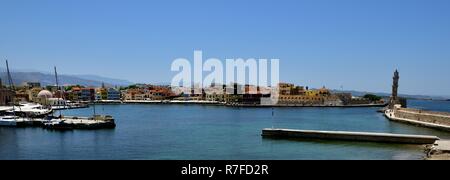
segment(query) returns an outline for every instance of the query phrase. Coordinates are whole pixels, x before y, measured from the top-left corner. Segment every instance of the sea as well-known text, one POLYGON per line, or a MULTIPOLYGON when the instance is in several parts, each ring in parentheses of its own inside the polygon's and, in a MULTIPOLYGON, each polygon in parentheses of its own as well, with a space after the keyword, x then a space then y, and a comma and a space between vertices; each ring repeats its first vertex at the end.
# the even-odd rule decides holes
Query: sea
MULTIPOLYGON (((108 114, 114 116, 117 125, 116 129, 102 130, 87 130, 55 131, 38 128, 12 128, 0 127, 0 160, 7 160, 362 160, 410 160, 423 159, 425 155, 423 145, 410 145, 320 140, 280 140, 261 138, 261 132, 262 128, 281 128, 311 130, 357 131, 430 135, 434 135, 444 139, 450 139, 450 133, 446 132, 389 121, 382 114, 377 112, 378 108, 319 108, 315 107, 255 108, 245 108, 208 105, 136 104, 119 104, 115 105, 95 105, 95 112, 99 114, 108 114)), ((438 111, 445 111, 450 112, 450 101, 441 101, 408 100, 409 107, 438 111)), ((94 112, 94 105, 89 108, 62 111, 62 115, 91 116, 94 112)))

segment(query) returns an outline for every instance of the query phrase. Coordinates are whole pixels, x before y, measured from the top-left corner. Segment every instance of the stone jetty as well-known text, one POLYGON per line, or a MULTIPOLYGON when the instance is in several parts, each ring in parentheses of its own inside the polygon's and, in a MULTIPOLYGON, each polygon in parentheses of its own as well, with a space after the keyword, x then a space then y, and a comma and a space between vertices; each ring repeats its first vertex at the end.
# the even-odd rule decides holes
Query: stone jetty
POLYGON ((382 133, 360 132, 334 131, 326 131, 304 130, 282 129, 274 129, 268 128, 262 130, 262 137, 273 138, 300 139, 313 139, 336 140, 350 141, 373 142, 387 143, 410 144, 434 144, 439 138, 435 136, 413 135, 398 134, 382 133))
POLYGON ((408 108, 402 108, 398 106, 393 109, 386 110, 385 115, 389 120, 398 122, 411 124, 413 125, 431 128, 444 131, 450 131, 450 113, 442 112, 434 112, 408 108))

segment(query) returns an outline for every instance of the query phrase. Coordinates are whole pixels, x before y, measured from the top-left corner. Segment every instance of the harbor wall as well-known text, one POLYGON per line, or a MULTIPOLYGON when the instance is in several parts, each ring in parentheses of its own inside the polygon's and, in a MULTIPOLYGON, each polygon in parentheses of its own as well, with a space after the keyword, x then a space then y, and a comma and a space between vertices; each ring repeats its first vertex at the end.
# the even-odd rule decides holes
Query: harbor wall
POLYGON ((405 108, 395 109, 395 117, 400 118, 413 120, 430 123, 445 125, 450 125, 450 113, 440 112, 425 111, 416 109, 405 108))
POLYGON ((439 138, 435 136, 411 135, 398 134, 382 133, 360 132, 331 131, 324 131, 304 130, 282 129, 262 129, 262 137, 279 138, 285 138, 308 139, 314 139, 337 140, 351 141, 372 142, 390 143, 409 144, 433 144, 437 140, 439 140, 439 138))

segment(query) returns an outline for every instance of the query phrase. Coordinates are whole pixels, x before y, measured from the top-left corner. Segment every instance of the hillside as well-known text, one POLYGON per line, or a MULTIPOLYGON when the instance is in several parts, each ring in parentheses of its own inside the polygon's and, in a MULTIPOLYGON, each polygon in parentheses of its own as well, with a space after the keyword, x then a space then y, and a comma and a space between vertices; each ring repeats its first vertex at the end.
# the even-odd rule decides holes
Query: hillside
MULTIPOLYGON (((85 75, 80 75, 79 77, 74 75, 59 75, 59 83, 63 85, 68 84, 76 84, 84 86, 92 86, 99 87, 104 83, 109 86, 126 86, 132 84, 132 82, 97 76, 85 75)), ((55 75, 38 72, 12 72, 11 74, 13 81, 15 85, 20 85, 26 82, 40 82, 42 86, 52 85, 56 84, 55 81, 55 75)), ((0 75, 1 79, 2 77, 2 81, 5 85, 7 82, 7 75, 4 71, 0 75)))

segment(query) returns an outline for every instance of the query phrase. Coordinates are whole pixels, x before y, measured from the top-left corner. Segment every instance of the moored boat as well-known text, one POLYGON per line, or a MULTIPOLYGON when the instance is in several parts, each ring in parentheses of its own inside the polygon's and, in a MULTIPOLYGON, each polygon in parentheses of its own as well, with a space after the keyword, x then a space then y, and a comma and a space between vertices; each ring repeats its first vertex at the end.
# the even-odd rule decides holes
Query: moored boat
POLYGON ((112 129, 116 127, 115 120, 111 117, 113 116, 107 116, 95 115, 97 116, 89 117, 78 117, 72 116, 62 117, 64 116, 58 117, 53 117, 53 119, 49 120, 45 123, 44 122, 43 127, 47 129, 58 130, 62 130, 83 129, 112 129))
POLYGON ((17 122, 16 118, 18 117, 12 116, 4 116, 0 117, 0 126, 9 127, 15 127, 17 126, 17 122))
POLYGON ((43 118, 52 113, 54 111, 50 108, 47 108, 39 104, 29 103, 21 103, 17 106, 16 106, 11 110, 8 112, 12 113, 12 112, 16 113, 16 115, 24 117, 39 118, 43 118))

